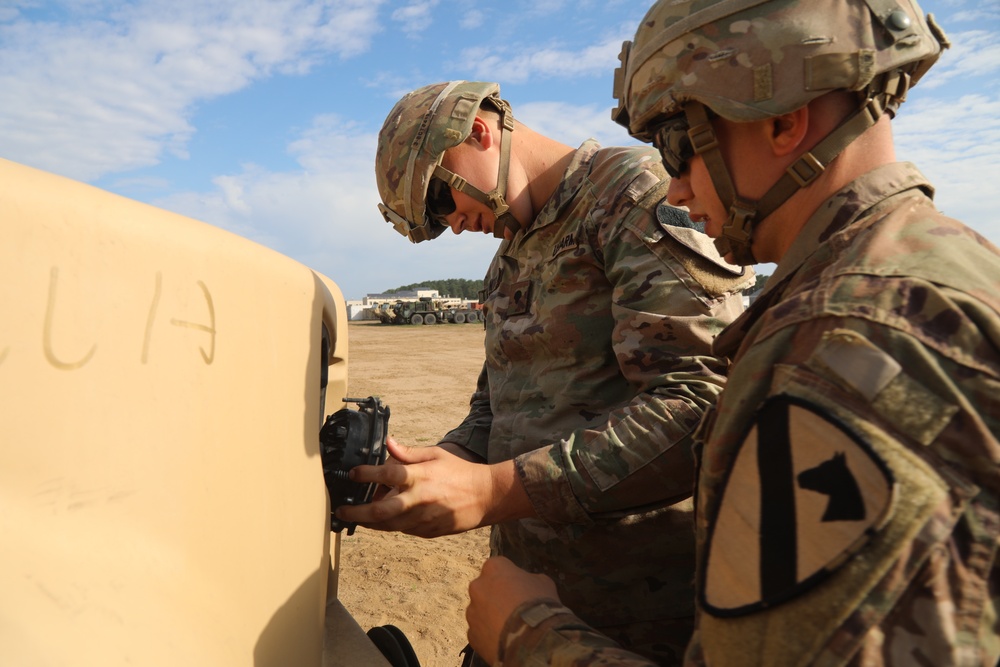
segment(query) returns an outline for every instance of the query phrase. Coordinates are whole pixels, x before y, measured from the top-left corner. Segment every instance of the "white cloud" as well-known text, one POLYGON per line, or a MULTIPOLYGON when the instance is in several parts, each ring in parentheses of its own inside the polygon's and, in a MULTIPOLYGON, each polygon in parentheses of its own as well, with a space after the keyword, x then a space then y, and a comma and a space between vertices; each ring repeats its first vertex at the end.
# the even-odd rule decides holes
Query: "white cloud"
POLYGON ((608 76, 619 64, 618 58, 623 40, 632 37, 624 31, 616 35, 608 37, 596 44, 576 50, 562 48, 558 45, 526 48, 522 45, 500 47, 493 45, 465 49, 460 55, 462 62, 475 63, 472 69, 475 78, 514 83, 523 83, 537 78, 560 77, 574 78, 584 76, 608 76))
POLYGON ((405 95, 415 89, 434 82, 437 80, 430 80, 410 74, 401 74, 395 71, 384 71, 373 75, 364 83, 365 87, 375 91, 379 98, 385 100, 383 113, 388 114, 392 106, 405 95))
POLYGON ((538 132, 574 147, 589 138, 595 138, 603 145, 631 145, 640 143, 628 136, 626 130, 611 121, 611 107, 596 105, 576 105, 560 102, 532 102, 514 105, 514 114, 517 119, 538 132))
POLYGON ((965 2, 960 0, 953 0, 946 2, 947 5, 962 7, 950 17, 952 22, 973 22, 981 24, 991 21, 997 21, 1000 17, 1000 3, 996 0, 973 0, 973 6, 970 8, 965 8, 965 2))
POLYGON ((973 30, 948 35, 952 46, 943 53, 928 75, 918 83, 918 86, 930 89, 939 88, 949 83, 969 77, 995 77, 1000 68, 1000 37, 995 31, 981 30, 973 30))
POLYGON ((416 36, 425 31, 433 22, 431 11, 438 5, 438 0, 426 0, 419 2, 415 2, 395 10, 391 15, 392 20, 398 22, 405 33, 411 36, 416 36))
POLYGON ((0 25, 0 132, 5 157, 83 180, 93 180, 104 174, 156 164, 165 150, 182 158, 194 130, 189 121, 195 104, 242 88, 273 73, 300 73, 308 70, 321 55, 333 54, 346 58, 365 50, 377 29, 377 3, 370 0, 324 0, 305 4, 288 0, 176 0, 170 3, 140 2, 97 17, 85 13, 87 6, 76 6, 73 23, 32 21, 22 17, 0 25))
POLYGON ((484 12, 478 9, 470 9, 465 11, 464 11, 460 20, 460 26, 464 29, 472 29, 481 27, 486 22, 486 16, 484 12))

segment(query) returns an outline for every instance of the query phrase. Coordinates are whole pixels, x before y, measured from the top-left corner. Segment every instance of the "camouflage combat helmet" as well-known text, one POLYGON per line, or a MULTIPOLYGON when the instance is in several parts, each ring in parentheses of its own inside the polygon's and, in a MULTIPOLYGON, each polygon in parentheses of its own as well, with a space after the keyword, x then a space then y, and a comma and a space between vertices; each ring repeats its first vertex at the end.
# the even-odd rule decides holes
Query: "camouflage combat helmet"
POLYGON ((391 110, 379 134, 375 165, 377 185, 382 202, 378 207, 385 220, 414 243, 438 237, 448 226, 442 214, 432 212, 428 206, 428 191, 449 186, 489 206, 497 217, 494 235, 503 239, 505 227, 518 232, 519 224, 510 211, 505 198, 511 142, 514 120, 509 104, 500 98, 498 83, 453 81, 425 86, 406 95, 391 110), (500 161, 496 188, 487 194, 470 185, 460 176, 440 165, 445 151, 461 144, 471 133, 476 113, 484 102, 493 107, 501 116, 500 161))
POLYGON ((809 185, 846 146, 886 113, 893 114, 908 90, 934 63, 948 42, 931 15, 925 19, 915 0, 658 0, 644 17, 633 42, 625 42, 615 77, 615 96, 619 104, 611 116, 638 139, 658 145, 669 173, 676 176, 696 153, 704 159, 720 199, 729 208, 729 219, 716 243, 721 253, 731 253, 739 264, 755 263, 750 248, 752 229, 802 187, 809 185), (734 188, 709 121, 713 114, 735 122, 755 121, 792 112, 833 89, 858 92, 859 110, 795 163, 759 202, 741 198, 734 188))

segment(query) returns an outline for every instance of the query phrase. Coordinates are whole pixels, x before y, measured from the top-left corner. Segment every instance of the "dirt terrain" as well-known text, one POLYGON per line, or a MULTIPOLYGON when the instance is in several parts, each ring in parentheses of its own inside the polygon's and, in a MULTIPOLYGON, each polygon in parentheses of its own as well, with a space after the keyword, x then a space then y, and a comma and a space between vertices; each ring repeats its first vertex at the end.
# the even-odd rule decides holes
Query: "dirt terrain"
MULTIPOLYGON (((431 540, 358 528, 352 536, 341 535, 340 599, 364 629, 391 623, 406 632, 423 667, 459 667, 461 660, 459 653, 466 643, 465 612, 468 582, 475 577, 488 553, 488 528, 431 540)), ((400 443, 415 446, 430 446, 467 415, 468 401, 484 360, 482 324, 443 324, 428 326, 388 325, 372 322, 352 322, 349 326, 349 389, 352 397, 378 396, 390 409, 389 433, 400 443)))

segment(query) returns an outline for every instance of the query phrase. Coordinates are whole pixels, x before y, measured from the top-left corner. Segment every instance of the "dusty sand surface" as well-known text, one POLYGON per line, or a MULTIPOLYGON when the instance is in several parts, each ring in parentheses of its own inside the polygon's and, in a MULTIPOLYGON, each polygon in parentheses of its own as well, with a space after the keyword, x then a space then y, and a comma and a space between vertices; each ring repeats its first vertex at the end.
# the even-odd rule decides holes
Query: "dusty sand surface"
MULTIPOLYGON (((488 529, 429 540, 398 534, 373 531, 359 527, 352 536, 341 536, 340 599, 364 629, 391 623, 406 632, 423 667, 459 667, 461 660, 459 653, 466 643, 465 612, 468 582, 475 577, 488 553, 488 529)), ((390 409, 389 433, 401 443, 413 446, 430 446, 467 415, 469 399, 484 360, 482 324, 444 324, 428 326, 397 326, 368 322, 352 322, 349 326, 349 389, 352 397, 378 396, 390 409)))

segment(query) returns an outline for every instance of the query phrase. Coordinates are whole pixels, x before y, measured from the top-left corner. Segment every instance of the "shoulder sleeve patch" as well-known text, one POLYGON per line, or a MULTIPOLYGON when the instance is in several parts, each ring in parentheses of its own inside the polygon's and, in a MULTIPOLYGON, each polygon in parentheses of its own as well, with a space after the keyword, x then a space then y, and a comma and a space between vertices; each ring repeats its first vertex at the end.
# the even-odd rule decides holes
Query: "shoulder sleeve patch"
POLYGON ((736 616, 766 608, 793 597, 817 584, 864 546, 892 517, 896 485, 891 470, 871 447, 819 407, 786 395, 769 399, 760 410, 731 467, 707 545, 703 573, 702 600, 708 612, 723 616, 736 616))

